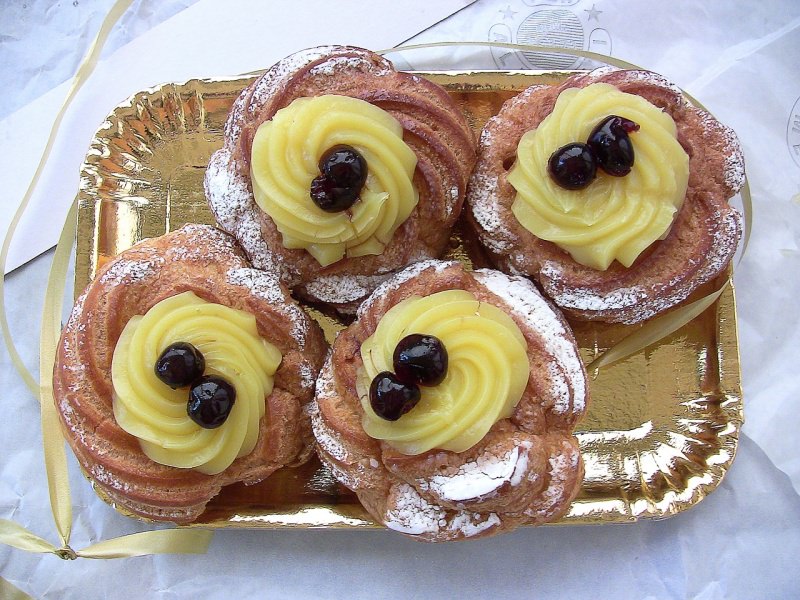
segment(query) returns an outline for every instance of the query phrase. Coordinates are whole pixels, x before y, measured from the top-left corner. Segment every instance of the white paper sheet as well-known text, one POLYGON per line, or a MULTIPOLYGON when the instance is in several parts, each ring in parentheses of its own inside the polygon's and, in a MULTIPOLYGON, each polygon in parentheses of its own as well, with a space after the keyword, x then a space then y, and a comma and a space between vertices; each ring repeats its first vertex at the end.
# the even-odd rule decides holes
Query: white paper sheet
MULTIPOLYGON (((800 550, 800 405, 800 384, 793 364, 800 353, 800 199, 800 81, 796 72, 800 59, 800 3, 774 0, 745 6, 741 3, 645 2, 630 0, 481 0, 413 41, 486 40, 505 34, 511 41, 558 42, 612 54, 663 73, 688 90, 737 131, 744 146, 755 208, 754 231, 750 249, 735 273, 746 422, 736 462, 718 489, 694 508, 665 521, 613 526, 526 529, 493 539, 461 544, 420 545, 383 531, 229 531, 217 533, 208 555, 148 557, 128 560, 67 562, 0 547, 1 575, 36 597, 114 598, 118 597, 209 598, 276 596, 305 598, 485 597, 744 598, 795 598, 800 583, 795 562, 800 550)), ((0 351, 5 418, 0 419, 3 458, 0 462, 0 517, 12 519, 54 541, 41 456, 37 406, 0 351)), ((36 366, 38 319, 48 263, 39 259, 13 273, 9 280, 9 316, 27 364, 36 366)), ((75 520, 73 544, 77 549, 95 541, 152 527, 118 515, 95 496, 70 457, 75 520)), ((392 55, 398 64, 421 68, 534 66, 529 57, 480 49, 392 55)), ((208 71, 204 62, 170 78, 167 65, 142 65, 142 53, 124 55, 126 69, 153 84, 161 80, 246 71, 269 63, 231 55, 237 69, 208 71)), ((8 131, 0 126, 3 160, 16 179, 37 155, 31 147, 8 150, 8 131)), ((73 197, 77 185, 75 165, 55 162, 46 188, 73 197)), ((82 93, 75 114, 103 117, 130 89, 113 97, 82 93)), ((77 142, 63 141, 58 154, 83 153, 77 142)), ((43 110, 29 125, 40 136, 46 124, 43 110)), ((0 178, 7 200, 21 197, 10 193, 8 174, 0 178)), ((99 120, 81 124, 90 137, 99 120)), ((79 135, 78 124, 71 124, 70 137, 79 135)), ((39 221, 61 221, 46 213, 39 221)), ((562 68, 587 65, 575 60, 562 68)))

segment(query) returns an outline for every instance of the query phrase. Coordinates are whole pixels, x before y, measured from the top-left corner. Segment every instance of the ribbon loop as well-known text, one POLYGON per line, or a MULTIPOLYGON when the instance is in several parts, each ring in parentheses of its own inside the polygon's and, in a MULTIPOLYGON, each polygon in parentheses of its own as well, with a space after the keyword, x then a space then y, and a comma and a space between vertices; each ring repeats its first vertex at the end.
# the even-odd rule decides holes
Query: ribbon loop
POLYGON ((50 553, 56 550, 55 546, 16 523, 6 519, 0 519, 0 543, 31 552, 38 553, 50 553))
POLYGON ((166 553, 201 554, 206 552, 214 533, 210 530, 194 529, 167 529, 142 532, 128 535, 96 543, 78 552, 77 556, 84 558, 103 559, 130 557, 166 553))

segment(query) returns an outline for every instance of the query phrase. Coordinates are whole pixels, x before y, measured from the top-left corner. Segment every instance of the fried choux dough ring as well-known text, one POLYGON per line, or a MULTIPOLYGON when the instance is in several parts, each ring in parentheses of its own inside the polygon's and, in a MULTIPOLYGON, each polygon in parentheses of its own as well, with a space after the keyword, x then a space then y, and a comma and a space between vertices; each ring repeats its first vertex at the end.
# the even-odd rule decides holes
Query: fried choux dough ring
POLYGON ((504 272, 531 277, 566 314, 579 319, 627 323, 641 322, 685 300, 697 287, 719 275, 731 261, 742 232, 741 214, 727 203, 745 182, 743 156, 735 134, 705 111, 691 105, 677 87, 655 73, 602 68, 587 74, 575 74, 558 86, 534 85, 505 103, 501 111, 486 124, 479 145, 479 159, 469 184, 467 217, 492 262, 504 272), (598 167, 596 179, 582 190, 563 190, 552 180, 547 161, 562 145, 572 142, 586 143, 593 125, 610 114, 641 122, 628 135, 634 150, 633 168, 627 176, 611 176, 598 167), (599 92, 576 109, 574 97, 588 98, 595 91, 599 92), (667 188, 672 197, 658 197, 667 188), (615 105, 618 96, 628 104, 615 105))
POLYGON ((194 521, 223 486, 238 482, 256 483, 283 466, 303 464, 313 453, 308 407, 327 347, 321 330, 292 299, 274 275, 252 268, 231 236, 209 226, 189 225, 161 237, 142 241, 107 262, 77 301, 62 334, 54 371, 54 395, 66 437, 84 471, 102 493, 125 512, 149 519, 184 523, 194 521), (219 376, 232 385, 234 397, 223 424, 206 422, 206 413, 190 417, 188 401, 198 382, 199 372, 181 386, 168 385, 154 373, 160 354, 175 342, 191 343, 203 356, 202 376, 219 376))
POLYGON ((205 180, 206 196, 219 225, 237 238, 255 267, 275 271, 298 296, 351 314, 371 291, 393 273, 418 260, 441 256, 460 212, 476 153, 474 134, 461 111, 443 88, 416 75, 396 71, 390 62, 369 50, 343 46, 327 46, 301 51, 279 61, 241 93, 231 110, 225 128, 225 145, 211 157, 205 180), (366 161, 367 179, 354 205, 328 213, 315 204, 310 195, 312 184, 321 173, 320 162, 331 148, 343 145, 356 149, 366 161))
POLYGON ((355 492, 373 519, 393 530, 423 541, 463 540, 509 531, 521 525, 547 523, 564 515, 581 486, 584 465, 572 430, 585 411, 588 398, 586 374, 571 331, 560 313, 525 278, 508 276, 490 269, 468 272, 457 262, 424 261, 411 266, 380 286, 359 309, 357 320, 339 335, 318 380, 311 418, 319 456, 340 482, 355 492), (421 400, 396 420, 386 420, 372 404, 371 380, 377 371, 393 369, 393 350, 398 339, 412 333, 436 336, 449 354, 444 380, 433 386, 419 385, 421 400))

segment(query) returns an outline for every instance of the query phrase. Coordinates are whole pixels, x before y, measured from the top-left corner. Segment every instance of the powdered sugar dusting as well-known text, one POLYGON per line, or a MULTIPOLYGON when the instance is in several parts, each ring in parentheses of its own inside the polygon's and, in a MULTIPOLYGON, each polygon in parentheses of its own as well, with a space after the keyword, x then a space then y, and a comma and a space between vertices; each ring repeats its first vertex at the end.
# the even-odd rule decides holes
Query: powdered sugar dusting
POLYGON ((371 75, 380 76, 386 75, 392 72, 388 65, 381 68, 374 68, 371 62, 362 57, 354 56, 335 56, 313 67, 309 71, 309 75, 315 75, 332 76, 337 70, 346 69, 352 69, 365 71, 369 70, 371 75))
POLYGON ((387 274, 381 275, 331 275, 319 277, 305 285, 306 293, 323 302, 341 304, 359 300, 371 293, 379 284, 387 280, 391 276, 387 274))
POLYGON ((340 442, 339 437, 324 421, 320 413, 318 401, 328 400, 335 397, 336 392, 333 378, 332 355, 329 353, 316 381, 315 399, 311 404, 310 412, 313 432, 318 444, 322 450, 336 460, 344 462, 348 461, 351 457, 349 452, 344 445, 340 442))
POLYGON ((493 293, 504 299, 512 311, 526 320, 534 330, 539 333, 546 349, 555 359, 566 373, 571 384, 574 396, 570 398, 568 386, 565 395, 563 386, 557 385, 552 391, 558 398, 554 406, 554 412, 573 410, 577 414, 584 412, 587 394, 586 375, 572 336, 554 310, 541 296, 530 281, 524 278, 507 276, 499 272, 487 269, 475 271, 474 276, 493 293))
POLYGON ((744 158, 738 138, 733 130, 717 121, 712 115, 704 111, 700 111, 702 125, 706 132, 713 132, 717 136, 721 137, 724 156, 723 179, 725 184, 733 194, 737 193, 744 186, 745 174, 744 158))
MULTIPOLYGON (((328 58, 307 70, 310 76, 330 76, 340 69, 353 68, 368 72, 374 76, 381 76, 391 72, 393 66, 383 58, 381 64, 373 64, 360 49, 329 45, 306 49, 295 53, 280 60, 268 70, 255 83, 249 103, 236 120, 255 118, 264 105, 290 83, 292 79, 307 65, 324 58, 328 58)), ((231 126, 229 130, 238 137, 239 127, 229 119, 231 126)))
POLYGON ((497 254, 503 254, 511 248, 510 233, 500 214, 500 206, 497 195, 498 177, 480 172, 476 172, 473 176, 470 183, 470 206, 474 219, 481 229, 480 236, 483 243, 489 250, 497 254))
POLYGON ((109 471, 102 464, 92 464, 90 467, 90 471, 91 477, 100 483, 108 487, 119 491, 123 493, 128 493, 133 490, 131 484, 122 480, 109 471))
MULTIPOLYGON (((649 318, 686 298, 696 286, 690 281, 682 281, 686 277, 682 275, 669 282, 665 288, 648 297, 647 291, 641 286, 618 288, 601 293, 590 288, 582 287, 570 287, 562 282, 562 273, 560 265, 548 260, 542 267, 541 274, 546 292, 561 308, 601 313, 605 312, 614 313, 622 312, 624 316, 618 320, 623 323, 633 324, 649 318)), ((705 258, 713 258, 713 253, 705 258)))
MULTIPOLYGON (((78 359, 76 350, 72 347, 71 335, 68 333, 63 338, 61 350, 64 360, 60 366, 61 370, 66 370, 71 373, 79 375, 75 381, 71 382, 68 389, 74 393, 84 386, 84 378, 80 375, 86 372, 86 364, 78 359)), ((76 328, 82 332, 86 324, 82 324, 76 328)), ((71 411, 71 407, 67 404, 64 404, 65 408, 71 411)))
POLYGON ((577 450, 565 443, 561 447, 562 452, 549 458, 550 483, 542 496, 542 502, 532 509, 525 510, 525 514, 531 516, 536 515, 547 518, 552 515, 554 507, 561 503, 567 492, 565 487, 571 473, 575 472, 578 467, 580 456, 577 450))
MULTIPOLYGON (((492 143, 493 137, 493 133, 491 129, 485 126, 480 135, 479 140, 479 145, 481 149, 489 147, 492 143)), ((495 116, 490 118, 487 124, 495 124, 500 120, 495 116)))
POLYGON ((233 148, 238 143, 238 139, 241 134, 243 119, 247 97, 246 90, 251 89, 247 87, 235 100, 229 112, 224 126, 225 142, 226 147, 233 148))
MULTIPOLYGON (((449 191, 449 194, 451 202, 454 203, 458 201, 459 197, 459 187, 457 186, 452 186, 449 191)), ((451 205, 448 205, 448 209, 451 209, 451 205)))
POLYGON ((447 193, 449 200, 448 202, 445 202, 445 209, 447 217, 448 218, 452 217, 454 211, 459 204, 459 200, 461 196, 459 186, 457 185, 452 185, 449 189, 447 193))
MULTIPOLYGON (((358 475, 351 471, 349 472, 344 471, 339 465, 331 461, 326 463, 334 478, 338 481, 350 489, 358 489, 362 484, 361 479, 358 475)), ((361 469, 357 467, 357 471, 361 469)))
POLYGON ((378 286, 368 298, 362 303, 357 312, 359 318, 363 316, 370 308, 375 300, 384 296, 396 289, 405 282, 417 276, 427 269, 432 268, 438 273, 451 266, 460 264, 454 261, 443 261, 433 259, 429 260, 425 260, 412 264, 378 286))
POLYGON ((345 446, 340 443, 338 438, 331 430, 321 417, 317 408, 315 412, 312 412, 312 426, 317 443, 324 452, 337 461, 346 462, 351 458, 349 453, 345 446))
POLYGON ((357 450, 350 449, 342 442, 342 438, 330 427, 322 416, 319 407, 318 401, 331 398, 336 394, 333 382, 330 354, 317 380, 317 396, 311 403, 309 412, 311 419, 312 428, 320 456, 328 467, 335 478, 349 488, 355 490, 373 485, 376 474, 375 470, 380 467, 380 463, 373 457, 362 457, 357 450), (337 462, 346 465, 346 470, 341 466, 337 462))
POLYGON ((303 361, 300 366, 299 370, 300 374, 300 381, 302 389, 309 389, 314 388, 316 381, 314 374, 313 369, 310 363, 306 361, 303 361))
POLYGON ((332 397, 335 392, 333 382, 332 353, 329 351, 325 361, 316 381, 315 393, 317 397, 332 397))
POLYGON ((76 414, 69 398, 63 397, 57 397, 58 408, 64 422, 67 427, 79 441, 81 446, 87 446, 87 440, 84 428, 80 426, 79 420, 76 418, 76 414))
MULTIPOLYGON (((507 253, 512 245, 511 234, 500 215, 500 205, 498 197, 499 176, 491 172, 488 164, 480 164, 470 178, 467 201, 473 216, 480 229, 479 235, 482 243, 492 252, 499 254, 507 253)), ((496 116, 491 118, 481 133, 479 145, 479 155, 485 152, 491 147, 493 140, 493 128, 500 122, 496 116)), ((533 91, 529 88, 513 99, 512 102, 520 102, 533 91)))
POLYGON ((280 285, 279 281, 275 275, 271 273, 251 268, 243 267, 229 270, 227 274, 227 279, 228 283, 245 287, 255 295, 265 300, 273 305, 280 305, 288 301, 280 285))
POLYGON ((249 268, 230 269, 227 274, 227 282, 233 285, 239 285, 245 287, 254 295, 265 300, 291 322, 291 335, 298 343, 299 349, 304 350, 308 328, 308 318, 301 308, 287 298, 283 291, 276 275, 270 272, 249 268))
MULTIPOLYGON (((71 311, 70 316, 65 327, 65 333, 69 333, 75 330, 81 330, 86 325, 81 323, 80 315, 82 314, 85 302, 89 288, 87 287, 76 300, 71 311)), ((65 349, 65 356, 70 356, 69 349, 65 349)), ((65 336, 64 339, 67 340, 69 336, 65 336)))
POLYGON ((745 179, 745 170, 743 158, 741 152, 732 151, 725 157, 724 170, 724 179, 726 184, 734 193, 739 191, 743 187, 745 179))
POLYGON ((515 447, 504 456, 500 457, 487 453, 481 455, 475 460, 462 464, 456 473, 451 475, 435 475, 428 480, 422 480, 418 482, 421 490, 429 489, 444 500, 456 502, 493 496, 505 483, 509 483, 517 470, 520 456, 519 449, 515 447))
MULTIPOLYGON (((556 298, 559 305, 566 308, 589 311, 618 310, 634 306, 639 302, 646 299, 647 293, 639 286, 627 288, 621 288, 602 293, 587 288, 577 289, 567 289, 557 294, 556 298)), ((551 276, 551 272, 544 276, 551 276)))
POLYGON ((335 391, 332 370, 331 356, 329 355, 322 368, 316 383, 316 398, 312 401, 310 411, 313 433, 320 448, 334 459, 341 462, 347 462, 353 459, 351 454, 341 442, 339 436, 329 427, 320 414, 318 402, 335 396, 335 391))
POLYGON ((472 537, 495 526, 500 525, 501 521, 497 514, 491 512, 486 519, 482 521, 482 516, 476 513, 461 512, 454 516, 448 525, 448 530, 461 532, 465 537, 472 537))
MULTIPOLYGON (((255 267, 276 272, 281 268, 271 258, 271 253, 262 233, 259 219, 260 211, 244 177, 237 172, 230 152, 225 147, 212 155, 204 180, 206 195, 211 209, 220 227, 232 235, 237 239, 255 267)), ((288 280, 288 271, 281 274, 288 280)))
POLYGON ((254 199, 248 189, 247 183, 243 177, 237 173, 232 164, 233 158, 229 149, 223 148, 213 154, 209 162, 204 179, 205 191, 217 221, 223 228, 230 231, 235 229, 237 221, 241 218, 240 214, 246 205, 254 199))
MULTIPOLYGON (((662 75, 651 71, 639 70, 630 70, 624 72, 625 82, 634 81, 649 85, 655 86, 668 89, 681 99, 681 102, 685 104, 686 102, 681 89, 675 84, 662 75)), ((605 69, 598 69, 589 73, 589 77, 596 79, 603 76, 616 69, 609 70, 605 69)))
POLYGON ((619 68, 612 65, 603 65, 591 71, 586 77, 597 78, 615 71, 619 70, 619 68))
POLYGON ((215 228, 208 225, 196 224, 186 224, 179 231, 185 239, 181 244, 172 244, 165 250, 165 258, 167 262, 197 262, 204 263, 225 260, 238 252, 232 237, 215 228))
POLYGON ((254 89, 248 112, 253 115, 253 108, 258 108, 282 86, 293 75, 304 66, 321 58, 335 50, 337 46, 320 46, 299 51, 282 59, 272 66, 258 81, 254 89))
POLYGON ((549 363, 547 367, 550 379, 554 397, 556 400, 553 409, 556 414, 565 414, 570 410, 569 401, 571 396, 569 383, 566 378, 565 374, 553 363, 549 363))
POLYGON ((279 92, 300 69, 310 63, 320 59, 341 47, 328 45, 312 48, 297 52, 280 60, 269 69, 250 86, 239 95, 231 108, 225 124, 226 148, 232 149, 237 147, 244 123, 257 119, 258 113, 269 99, 279 92))
POLYGON ((384 518, 384 524, 390 529, 411 535, 420 535, 426 533, 438 533, 441 526, 446 525, 446 513, 442 508, 429 503, 410 485, 403 483, 398 487, 395 507, 387 511, 384 518))
MULTIPOLYGON (((588 288, 570 289, 560 292, 557 297, 557 303, 561 306, 578 310, 599 311, 613 309, 621 309, 634 306, 647 298, 647 292, 640 286, 619 288, 603 293, 597 292, 588 288)), ((551 261, 546 261, 541 269, 541 276, 558 283, 562 277, 562 271, 558 263, 551 261)))
POLYGON ((159 266, 164 263, 163 257, 157 256, 140 260, 122 259, 118 259, 112 262, 108 268, 99 279, 99 286, 116 286, 122 284, 129 284, 138 282, 154 274, 159 266))
POLYGON ((431 504, 427 501, 410 485, 402 483, 394 491, 395 498, 394 507, 388 510, 384 517, 384 524, 390 529, 410 535, 437 534, 444 530, 470 538, 502 523, 497 514, 491 513, 485 517, 480 514, 467 511, 459 511, 449 518, 446 511, 442 508, 431 504))
MULTIPOLYGON (((514 470, 510 479, 510 483, 512 486, 516 486, 520 484, 528 471, 529 458, 527 450, 529 450, 532 446, 531 442, 525 441, 520 444, 524 451, 519 454, 514 470)), ((538 477, 537 473, 533 472, 528 474, 528 479, 532 481, 538 477)))

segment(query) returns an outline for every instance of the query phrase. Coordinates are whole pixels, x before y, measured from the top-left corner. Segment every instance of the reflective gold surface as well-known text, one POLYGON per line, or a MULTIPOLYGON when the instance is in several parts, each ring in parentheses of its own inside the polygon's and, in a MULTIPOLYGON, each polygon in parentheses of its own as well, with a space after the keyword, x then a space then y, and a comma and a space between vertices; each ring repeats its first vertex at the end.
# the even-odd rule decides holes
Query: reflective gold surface
MULTIPOLYGON (((592 403, 576 432, 587 468, 582 491, 560 524, 619 522, 670 516, 697 503, 717 486, 732 462, 743 417, 733 289, 729 287, 710 310, 651 348, 591 374, 592 403)), ((155 237, 189 222, 214 223, 203 194, 203 175, 210 154, 222 145, 222 129, 230 104, 253 77, 201 80, 161 86, 137 94, 114 110, 95 136, 81 172, 75 290, 80 293, 101 263, 145 237, 155 237)), ((260 485, 231 485, 209 504, 198 525, 218 527, 369 527, 374 525, 353 494, 335 482, 330 473, 315 460, 301 468, 280 470, 260 485)), ((567 76, 562 72, 473 72, 424 74, 447 88, 477 131, 516 92, 534 83, 555 83, 567 76)), ((629 326, 571 322, 587 363, 635 329, 629 326)), ((471 264, 466 251, 470 243, 455 232, 450 255, 471 264)), ((313 310, 330 337, 343 325, 313 310)), ((703 296, 723 282, 717 281, 696 292, 695 297, 703 296)))

